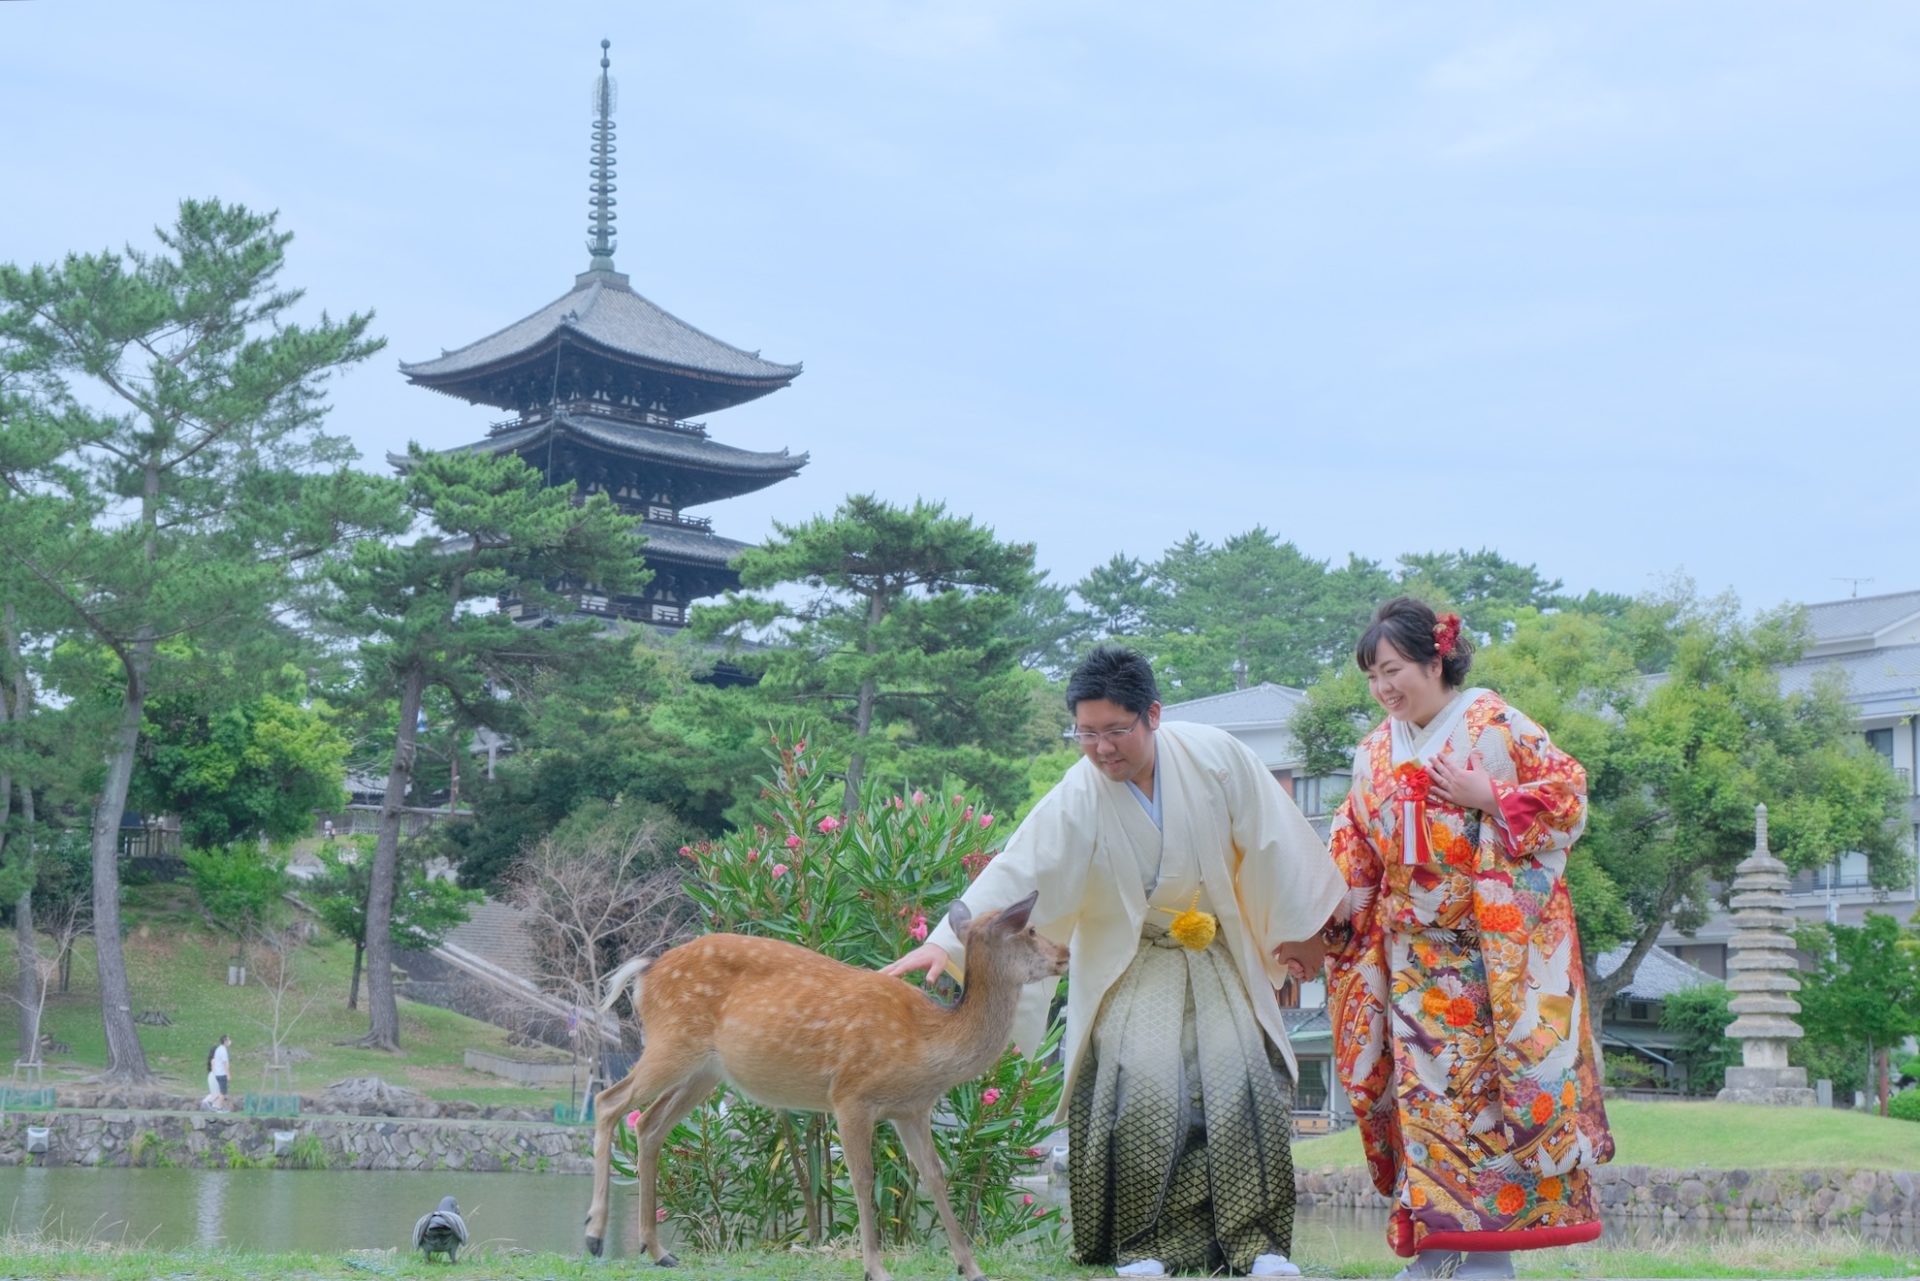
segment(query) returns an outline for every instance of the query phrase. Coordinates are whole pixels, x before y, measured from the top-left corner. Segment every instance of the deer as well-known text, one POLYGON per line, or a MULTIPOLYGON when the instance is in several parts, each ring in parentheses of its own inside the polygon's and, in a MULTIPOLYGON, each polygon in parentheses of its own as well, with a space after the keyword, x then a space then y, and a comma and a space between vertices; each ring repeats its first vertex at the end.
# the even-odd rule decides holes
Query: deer
POLYGON ((891 1281, 882 1262, 873 1196, 872 1136, 878 1121, 890 1121, 933 1199, 961 1274, 969 1281, 986 1281, 953 1211, 932 1136, 931 1112, 953 1087, 984 1074, 1007 1048, 1022 986, 1066 972, 1069 951, 1029 926, 1038 891, 1004 909, 974 917, 962 901, 952 906, 947 921, 964 942, 966 984, 957 1003, 947 1008, 899 979, 849 966, 783 940, 717 933, 677 946, 655 960, 631 959, 609 975, 602 1010, 611 1009, 629 982, 645 1039, 643 1053, 626 1077, 596 1094, 593 1197, 586 1221, 586 1249, 600 1256, 607 1227, 614 1129, 637 1104, 647 1104, 636 1125, 638 1209, 642 1245, 657 1266, 677 1266, 678 1260, 661 1246, 656 1218, 658 1157, 666 1136, 724 1081, 765 1107, 833 1114, 856 1198, 866 1281, 891 1281))

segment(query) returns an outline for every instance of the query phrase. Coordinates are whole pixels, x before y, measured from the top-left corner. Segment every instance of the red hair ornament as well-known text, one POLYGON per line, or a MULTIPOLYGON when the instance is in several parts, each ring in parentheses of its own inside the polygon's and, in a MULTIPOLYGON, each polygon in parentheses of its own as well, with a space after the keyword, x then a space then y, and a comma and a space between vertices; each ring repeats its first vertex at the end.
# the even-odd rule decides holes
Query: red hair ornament
POLYGON ((1452 654, 1457 646, 1463 621, 1457 614, 1449 613, 1440 617, 1433 626, 1432 633, 1438 656, 1444 659, 1452 654))

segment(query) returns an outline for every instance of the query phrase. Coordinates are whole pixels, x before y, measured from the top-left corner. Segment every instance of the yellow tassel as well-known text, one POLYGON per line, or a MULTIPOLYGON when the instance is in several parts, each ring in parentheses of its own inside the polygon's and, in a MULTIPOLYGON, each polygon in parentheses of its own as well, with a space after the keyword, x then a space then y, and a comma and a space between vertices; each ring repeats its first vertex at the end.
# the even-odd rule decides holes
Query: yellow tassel
POLYGON ((1170 934, 1186 948, 1197 951, 1206 949, 1215 938, 1217 930, 1217 920, 1212 914, 1197 910, 1199 893, 1196 889, 1188 909, 1177 912, 1165 908, 1155 909, 1175 916, 1169 927, 1170 934))

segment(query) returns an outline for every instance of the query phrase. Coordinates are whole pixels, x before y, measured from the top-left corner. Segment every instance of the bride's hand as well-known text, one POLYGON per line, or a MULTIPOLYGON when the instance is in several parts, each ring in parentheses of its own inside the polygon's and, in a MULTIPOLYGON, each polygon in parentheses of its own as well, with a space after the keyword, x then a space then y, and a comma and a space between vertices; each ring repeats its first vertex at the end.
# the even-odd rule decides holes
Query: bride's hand
POLYGON ((1490 777, 1484 769, 1481 754, 1473 752, 1463 768, 1444 758, 1434 760, 1427 768, 1432 780, 1431 797, 1456 808, 1489 812, 1497 809, 1498 801, 1490 777))

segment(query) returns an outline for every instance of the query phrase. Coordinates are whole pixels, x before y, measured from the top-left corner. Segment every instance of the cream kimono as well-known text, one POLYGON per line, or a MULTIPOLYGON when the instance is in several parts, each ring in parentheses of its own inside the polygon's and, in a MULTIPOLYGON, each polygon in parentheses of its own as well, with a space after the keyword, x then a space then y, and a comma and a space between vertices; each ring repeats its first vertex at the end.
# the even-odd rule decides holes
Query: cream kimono
MULTIPOLYGON (((1224 731, 1197 723, 1163 721, 1156 731, 1156 770, 1165 826, 1164 842, 1189 850, 1219 922, 1221 936, 1251 999, 1255 1018, 1297 1079, 1298 1071, 1273 991, 1287 977, 1272 959, 1275 946, 1317 934, 1343 896, 1345 884, 1310 824, 1249 749, 1224 731)), ((1096 1014, 1109 988, 1132 961, 1150 913, 1140 868, 1157 866, 1163 837, 1126 784, 1109 779, 1083 758, 1034 809, 963 897, 974 914, 1003 907, 1038 889, 1032 922, 1043 934, 1070 946, 1069 992, 1063 1048, 1067 1078, 1058 1119, 1064 1120, 1096 1014)), ((1015 1025, 1013 1044, 1030 1051, 1041 1043, 1052 983, 1031 985, 1015 1025)), ((963 947, 944 920, 930 938, 947 951, 953 973, 962 980, 963 947)))

